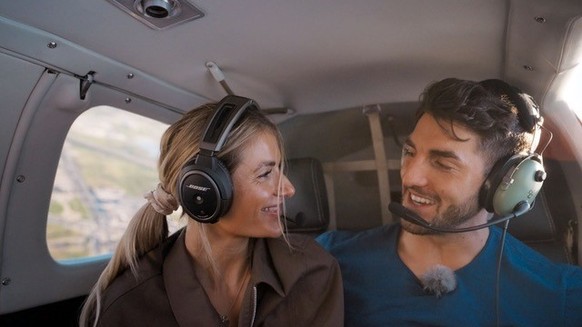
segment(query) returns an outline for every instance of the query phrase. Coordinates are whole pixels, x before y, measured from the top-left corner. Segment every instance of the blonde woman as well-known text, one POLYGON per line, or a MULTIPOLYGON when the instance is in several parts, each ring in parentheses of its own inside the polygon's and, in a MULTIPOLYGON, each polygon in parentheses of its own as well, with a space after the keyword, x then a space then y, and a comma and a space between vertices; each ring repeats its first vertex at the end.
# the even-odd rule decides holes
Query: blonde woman
POLYGON ((132 219, 112 258, 89 295, 81 313, 80 326, 343 326, 343 291, 338 263, 310 238, 297 235, 285 235, 281 218, 285 198, 294 195, 295 189, 282 171, 284 159, 282 142, 276 126, 263 115, 251 100, 230 96, 216 105, 206 105, 189 112, 167 129, 162 138, 159 166, 160 185, 146 196, 147 202, 132 219), (211 214, 199 209, 198 204, 208 199, 196 195, 190 200, 188 191, 206 188, 183 183, 196 156, 204 154, 219 160, 230 180, 233 197, 226 202, 218 201, 219 211, 207 223, 206 219, 211 214), (186 227, 168 237, 166 216, 179 208, 180 204, 190 218, 186 227), (228 103, 242 100, 248 108, 239 111, 236 118, 215 112, 228 103), (207 149, 215 128, 224 133, 216 152, 207 149))

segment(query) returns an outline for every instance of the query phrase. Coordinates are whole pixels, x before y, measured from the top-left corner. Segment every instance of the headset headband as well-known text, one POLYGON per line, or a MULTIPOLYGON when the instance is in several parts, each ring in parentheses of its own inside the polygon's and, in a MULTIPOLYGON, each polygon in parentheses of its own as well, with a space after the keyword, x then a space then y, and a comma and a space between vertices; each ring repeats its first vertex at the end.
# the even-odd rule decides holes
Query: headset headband
POLYGON ((518 119, 521 126, 526 132, 533 133, 540 127, 543 122, 543 118, 540 114, 539 107, 531 96, 520 89, 502 80, 496 79, 489 79, 478 82, 479 84, 494 95, 496 96, 500 96, 503 101, 516 108, 518 112, 518 119))
POLYGON ((251 106, 258 108, 258 105, 252 100, 244 97, 229 95, 224 98, 217 104, 217 108, 206 126, 200 146, 200 152, 212 156, 221 150, 232 128, 244 111, 251 106))

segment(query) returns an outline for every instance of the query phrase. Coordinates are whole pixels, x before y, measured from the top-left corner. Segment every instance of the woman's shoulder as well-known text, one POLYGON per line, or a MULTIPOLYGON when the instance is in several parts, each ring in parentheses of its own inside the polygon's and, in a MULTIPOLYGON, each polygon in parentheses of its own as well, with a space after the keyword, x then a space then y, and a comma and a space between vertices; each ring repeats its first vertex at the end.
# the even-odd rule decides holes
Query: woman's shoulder
POLYGON ((146 253, 138 259, 134 270, 127 268, 116 277, 104 292, 104 308, 107 308, 108 304, 118 301, 122 297, 130 297, 134 293, 145 287, 150 283, 160 283, 156 280, 161 278, 163 265, 165 256, 174 243, 178 235, 171 236, 161 244, 146 253))
POLYGON ((283 257, 287 261, 295 264, 299 263, 303 266, 312 264, 313 265, 328 265, 332 264, 336 261, 331 254, 330 254, 317 243, 313 237, 309 235, 299 234, 288 234, 287 236, 275 239, 267 239, 266 242, 269 250, 273 256, 283 257))
POLYGON ((288 234, 286 238, 266 239, 258 239, 254 254, 264 258, 256 262, 268 263, 266 266, 278 277, 273 280, 277 280, 284 293, 287 293, 301 285, 313 285, 313 281, 320 281, 316 284, 323 284, 324 281, 335 280, 334 276, 340 276, 339 265, 334 257, 326 251, 316 242, 312 236, 296 234, 288 234))

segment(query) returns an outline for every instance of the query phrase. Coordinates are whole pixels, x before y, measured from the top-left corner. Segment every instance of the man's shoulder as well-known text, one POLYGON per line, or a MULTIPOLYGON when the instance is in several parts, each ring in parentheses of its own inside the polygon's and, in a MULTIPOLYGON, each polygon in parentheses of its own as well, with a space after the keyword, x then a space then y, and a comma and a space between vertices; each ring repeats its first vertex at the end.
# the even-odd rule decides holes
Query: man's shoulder
MULTIPOLYGON (((557 283, 572 282, 582 287, 582 267, 570 264, 554 262, 547 257, 511 235, 507 235, 505 242, 507 248, 506 255, 512 264, 524 273, 528 273, 532 275, 539 276, 547 282, 552 280, 557 283)), ((499 230, 491 229, 500 234, 503 232, 499 230)))
POLYGON ((366 246, 379 242, 385 242, 392 239, 397 236, 400 229, 400 224, 391 224, 358 231, 339 230, 329 231, 324 233, 317 237, 316 240, 321 246, 328 250, 347 246, 351 247, 366 246))
POLYGON ((332 259, 329 253, 322 248, 319 243, 315 241, 314 237, 309 235, 297 234, 289 234, 284 238, 272 238, 259 239, 258 242, 264 242, 270 253, 274 256, 283 256, 287 261, 291 260, 308 261, 318 262, 327 261, 326 258, 332 259))

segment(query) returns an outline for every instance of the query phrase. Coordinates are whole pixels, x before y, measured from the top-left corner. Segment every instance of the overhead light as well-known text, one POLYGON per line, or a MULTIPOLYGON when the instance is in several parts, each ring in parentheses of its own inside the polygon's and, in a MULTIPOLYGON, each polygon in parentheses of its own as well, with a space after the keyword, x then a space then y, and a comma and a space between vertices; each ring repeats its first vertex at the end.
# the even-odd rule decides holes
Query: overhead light
POLYGON ((133 17, 151 28, 159 30, 168 28, 172 26, 203 17, 204 13, 186 0, 108 0, 133 17))

